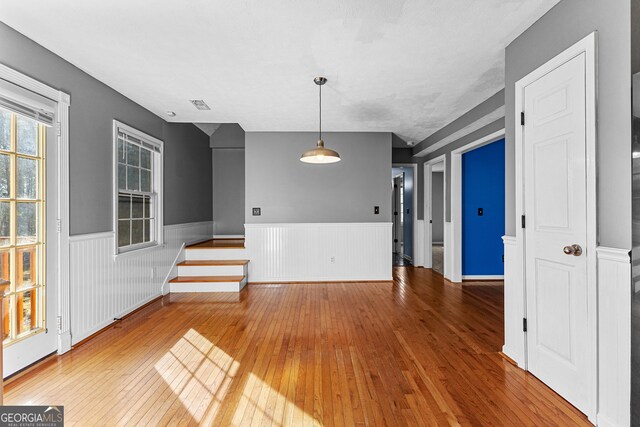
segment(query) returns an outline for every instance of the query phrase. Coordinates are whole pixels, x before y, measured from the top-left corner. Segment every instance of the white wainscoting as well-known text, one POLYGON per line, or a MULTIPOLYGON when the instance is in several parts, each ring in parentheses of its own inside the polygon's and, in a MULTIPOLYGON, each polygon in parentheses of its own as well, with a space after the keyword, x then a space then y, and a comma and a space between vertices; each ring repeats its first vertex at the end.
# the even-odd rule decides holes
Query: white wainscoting
POLYGON ((503 236, 504 250, 504 335, 505 341, 502 352, 517 363, 519 367, 525 369, 525 335, 523 331, 524 303, 524 290, 521 269, 521 263, 517 246, 517 239, 513 236, 503 236))
POLYGON ((424 220, 416 220, 416 229, 414 247, 414 258, 413 262, 414 266, 421 267, 425 266, 425 255, 424 251, 425 247, 425 224, 424 220))
POLYGON ((213 225, 212 221, 164 226, 164 246, 121 255, 114 259, 114 234, 110 232, 72 236, 70 240, 70 268, 71 324, 72 344, 78 342, 112 323, 115 318, 119 318, 161 295, 162 286, 183 244, 213 236, 213 225))
POLYGON ((245 243, 249 256, 249 282, 344 281, 392 280, 392 223, 280 223, 276 224, 245 224, 246 239, 245 243))
POLYGON ((602 426, 630 426, 631 330, 631 266, 628 250, 597 247, 598 277, 598 404, 597 425, 602 426))
POLYGON ((453 272, 453 260, 452 247, 453 237, 452 226, 451 222, 444 222, 444 233, 443 237, 444 241, 444 270, 443 274, 444 278, 450 280, 453 272))

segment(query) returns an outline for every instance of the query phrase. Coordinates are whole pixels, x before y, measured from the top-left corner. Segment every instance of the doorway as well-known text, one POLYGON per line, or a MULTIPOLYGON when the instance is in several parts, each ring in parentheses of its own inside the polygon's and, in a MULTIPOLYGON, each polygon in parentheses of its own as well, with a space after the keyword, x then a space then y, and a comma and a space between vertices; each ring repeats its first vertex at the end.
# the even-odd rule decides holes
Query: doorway
POLYGON ((594 421, 597 410, 597 329, 596 240, 595 132, 595 35, 592 34, 516 83, 516 105, 519 125, 516 137, 516 210, 522 225, 516 229, 516 239, 522 261, 525 302, 525 316, 526 368, 594 421))
POLYGON ((424 212, 425 222, 424 257, 424 268, 430 268, 448 279, 448 240, 449 228, 446 221, 446 195, 447 191, 446 156, 442 155, 424 163, 424 212))
POLYGON ((462 280, 502 280, 504 276, 504 247, 502 239, 505 232, 505 138, 498 140, 466 152, 462 156, 462 198, 461 202, 462 220, 462 280))
POLYGON ((415 252, 415 235, 416 214, 414 209, 416 197, 415 186, 415 178, 416 165, 406 164, 394 164, 392 168, 392 212, 393 230, 392 234, 393 264, 396 266, 416 265, 415 252))
POLYGON ((69 95, 54 89, 0 64, 0 171, 0 256, 3 290, 4 327, 3 376, 8 376, 54 352, 63 353, 71 348, 68 277, 69 233, 68 188, 69 95))
POLYGON ((445 199, 444 162, 440 162, 433 165, 431 169, 431 209, 430 222, 432 233, 432 257, 431 264, 434 271, 444 276, 444 240, 445 218, 445 199))

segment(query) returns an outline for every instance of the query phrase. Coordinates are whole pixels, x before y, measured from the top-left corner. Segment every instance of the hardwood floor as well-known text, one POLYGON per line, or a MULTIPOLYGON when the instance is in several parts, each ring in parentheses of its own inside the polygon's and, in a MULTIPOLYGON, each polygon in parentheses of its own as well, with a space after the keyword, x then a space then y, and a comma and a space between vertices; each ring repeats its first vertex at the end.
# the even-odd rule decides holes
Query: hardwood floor
POLYGON ((453 285, 427 270, 405 267, 396 268, 394 283, 364 283, 251 285, 242 290, 239 298, 231 294, 174 294, 157 301, 62 357, 52 358, 42 367, 7 385, 4 404, 64 404, 67 425, 312 425, 510 425, 589 425, 584 416, 534 377, 513 366, 498 353, 503 342, 502 285, 492 283, 453 285))

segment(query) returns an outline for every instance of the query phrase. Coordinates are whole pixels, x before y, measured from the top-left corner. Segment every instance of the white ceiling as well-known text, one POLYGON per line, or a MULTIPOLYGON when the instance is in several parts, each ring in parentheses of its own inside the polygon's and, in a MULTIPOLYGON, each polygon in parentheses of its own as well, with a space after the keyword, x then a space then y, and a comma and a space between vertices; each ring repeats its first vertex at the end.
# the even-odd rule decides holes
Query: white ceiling
POLYGON ((330 80, 323 89, 324 129, 329 131, 392 131, 408 141, 420 141, 504 87, 504 47, 559 1, 553 0, 329 0, 322 2, 303 0, 192 0, 188 2, 135 0, 83 1, 71 0, 2 1, 1 20, 170 122, 238 122, 247 131, 308 131, 317 129, 317 90, 312 77, 323 74, 330 80), (199 112, 187 100, 204 99, 213 110, 199 112), (177 113, 172 119, 165 114, 167 109, 177 113))

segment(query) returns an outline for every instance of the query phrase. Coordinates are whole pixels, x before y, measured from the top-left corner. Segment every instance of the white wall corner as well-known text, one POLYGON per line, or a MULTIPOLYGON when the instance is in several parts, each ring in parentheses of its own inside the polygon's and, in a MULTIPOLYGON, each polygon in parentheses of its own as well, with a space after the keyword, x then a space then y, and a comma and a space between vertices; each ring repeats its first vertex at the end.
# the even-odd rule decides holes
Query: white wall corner
POLYGON ((452 247, 453 237, 452 222, 445 222, 444 225, 444 274, 443 273, 444 278, 448 280, 452 280, 453 268, 453 258, 452 247))
POLYGON ((416 238, 414 244, 415 251, 414 258, 414 266, 419 267, 424 267, 425 263, 425 252, 424 254, 425 237, 424 220, 416 220, 416 238))
POLYGON ((602 247, 597 247, 598 313, 598 402, 597 425, 602 426, 630 426, 631 386, 630 382, 631 374, 631 264, 628 250, 602 247))
POLYGON ((515 236, 503 236, 504 250, 504 336, 505 342, 502 350, 504 354, 516 362, 519 367, 524 369, 526 368, 525 349, 525 335, 522 329, 522 320, 524 317, 524 290, 521 278, 521 265, 518 254, 517 247, 517 242, 515 236))

